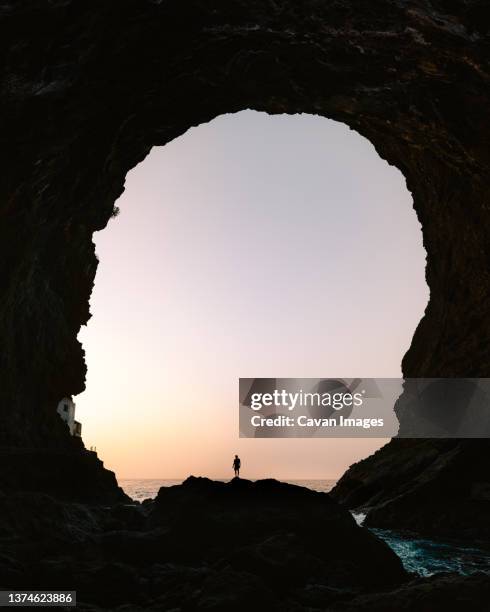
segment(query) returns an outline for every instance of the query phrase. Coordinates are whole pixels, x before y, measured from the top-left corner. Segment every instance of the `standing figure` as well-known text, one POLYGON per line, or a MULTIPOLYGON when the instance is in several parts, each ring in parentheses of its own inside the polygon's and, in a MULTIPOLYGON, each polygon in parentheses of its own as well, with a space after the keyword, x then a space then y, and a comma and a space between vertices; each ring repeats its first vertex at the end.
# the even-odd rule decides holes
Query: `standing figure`
POLYGON ((235 476, 235 477, 239 477, 239 474, 241 465, 241 461, 237 454, 235 456, 232 466, 234 470, 235 476))

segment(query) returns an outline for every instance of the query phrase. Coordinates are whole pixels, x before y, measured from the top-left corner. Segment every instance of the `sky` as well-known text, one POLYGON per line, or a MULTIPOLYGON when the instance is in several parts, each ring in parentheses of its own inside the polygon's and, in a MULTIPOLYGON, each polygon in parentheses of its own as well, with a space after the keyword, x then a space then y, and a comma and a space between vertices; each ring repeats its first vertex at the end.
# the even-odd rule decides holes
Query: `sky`
POLYGON ((100 262, 91 301, 92 318, 78 336, 85 350, 88 369, 86 392, 74 398, 86 447, 95 446, 101 459, 120 478, 181 478, 193 474, 220 478, 230 476, 233 454, 242 456, 242 475, 250 478, 273 477, 286 479, 337 478, 352 464, 386 443, 384 439, 239 439, 238 434, 238 377, 400 377, 400 363, 428 301, 421 230, 402 174, 379 157, 371 143, 344 124, 313 115, 273 116, 247 110, 195 127, 165 146, 153 148, 147 158, 127 174, 124 194, 116 201, 121 213, 93 237, 100 262))

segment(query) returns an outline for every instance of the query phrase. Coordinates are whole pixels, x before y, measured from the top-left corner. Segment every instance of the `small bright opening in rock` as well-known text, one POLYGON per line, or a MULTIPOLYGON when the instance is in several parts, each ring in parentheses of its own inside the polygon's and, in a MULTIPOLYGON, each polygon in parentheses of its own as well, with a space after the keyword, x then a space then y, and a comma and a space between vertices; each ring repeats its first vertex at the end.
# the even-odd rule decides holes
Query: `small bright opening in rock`
POLYGON ((100 262, 91 303, 92 319, 80 334, 88 366, 87 390, 76 399, 78 418, 83 422, 85 446, 96 446, 107 466, 123 478, 179 478, 192 474, 226 478, 235 452, 243 459, 243 477, 275 477, 283 479, 338 478, 350 464, 370 454, 386 440, 256 440, 238 439, 238 377, 400 377, 400 363, 427 303, 428 291, 424 278, 425 257, 420 227, 402 174, 382 160, 368 141, 341 123, 310 115, 273 116, 247 111, 224 116, 192 130, 164 147, 154 148, 148 158, 128 174, 125 192, 117 203, 122 213, 95 237, 100 262))

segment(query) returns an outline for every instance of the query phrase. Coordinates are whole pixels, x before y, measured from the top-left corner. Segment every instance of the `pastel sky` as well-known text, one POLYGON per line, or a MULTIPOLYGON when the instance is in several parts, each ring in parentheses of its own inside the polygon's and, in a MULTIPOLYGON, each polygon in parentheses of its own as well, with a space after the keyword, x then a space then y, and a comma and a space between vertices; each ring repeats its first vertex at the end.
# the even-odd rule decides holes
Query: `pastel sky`
POLYGON ((127 175, 125 192, 119 200, 120 215, 94 237, 100 262, 91 303, 92 320, 80 333, 88 365, 87 390, 75 399, 86 446, 96 445, 101 459, 122 478, 181 478, 190 474, 229 477, 234 453, 241 455, 244 477, 311 478, 337 478, 352 464, 386 443, 381 439, 248 440, 238 438, 238 377, 398 377, 401 361, 428 300, 428 291, 424 277, 425 258, 420 227, 401 173, 381 159, 368 141, 343 124, 312 115, 274 116, 246 111, 221 117, 193 129, 167 145, 153 149, 148 157, 127 175))

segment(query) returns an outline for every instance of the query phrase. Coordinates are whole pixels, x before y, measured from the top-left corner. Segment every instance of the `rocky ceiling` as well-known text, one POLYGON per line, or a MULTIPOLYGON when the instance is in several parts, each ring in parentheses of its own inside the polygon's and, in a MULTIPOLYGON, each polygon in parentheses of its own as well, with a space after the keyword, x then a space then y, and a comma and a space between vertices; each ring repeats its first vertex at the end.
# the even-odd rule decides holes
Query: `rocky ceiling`
POLYGON ((249 108, 270 113, 313 113, 344 122, 372 141, 380 156, 403 171, 423 230, 430 301, 402 363, 405 376, 487 376, 490 370, 490 239, 489 211, 490 119, 489 5, 487 1, 319 0, 64 0, 40 2, 24 0, 14 2, 0 1, 1 112, 0 247, 0 383, 2 422, 0 442, 4 447, 71 447, 72 443, 54 412, 60 398, 82 392, 86 373, 83 350, 76 335, 89 318, 89 300, 97 266, 92 234, 106 226, 128 171, 146 156, 153 145, 163 145, 192 127, 220 115, 249 108))

